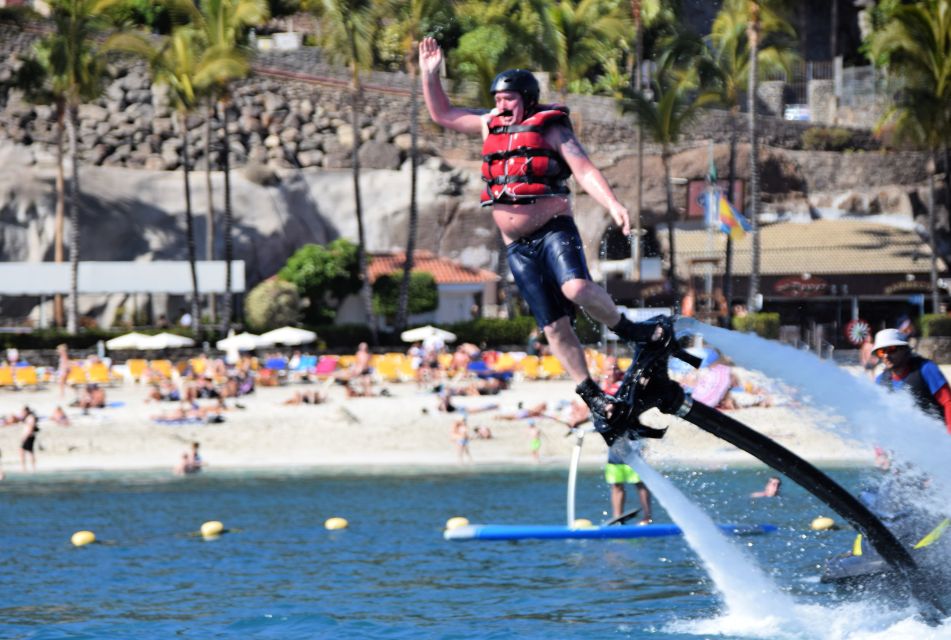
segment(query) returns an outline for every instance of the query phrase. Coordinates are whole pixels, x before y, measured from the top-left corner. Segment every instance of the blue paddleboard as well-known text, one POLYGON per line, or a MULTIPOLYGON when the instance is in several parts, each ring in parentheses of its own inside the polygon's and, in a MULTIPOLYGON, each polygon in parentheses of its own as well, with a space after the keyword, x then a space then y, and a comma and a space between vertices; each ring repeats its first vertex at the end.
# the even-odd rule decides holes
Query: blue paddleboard
MULTIPOLYGON (((597 526, 586 528, 573 528, 563 525, 468 525, 445 531, 444 536, 446 540, 464 541, 469 540, 512 540, 535 539, 614 539, 659 537, 681 535, 683 531, 675 524, 657 523, 659 524, 597 526)), ((777 527, 769 524, 747 525, 743 524, 721 524, 717 526, 727 535, 756 535, 770 533, 776 531, 777 527)))

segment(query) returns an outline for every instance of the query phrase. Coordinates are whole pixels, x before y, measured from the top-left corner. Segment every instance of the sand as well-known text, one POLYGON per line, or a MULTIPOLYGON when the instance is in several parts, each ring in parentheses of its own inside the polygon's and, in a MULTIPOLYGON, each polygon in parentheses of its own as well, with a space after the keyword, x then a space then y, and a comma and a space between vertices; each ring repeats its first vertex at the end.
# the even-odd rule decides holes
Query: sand
MULTIPOLYGON (((470 445, 473 462, 460 465, 449 431, 455 415, 437 412, 437 397, 410 383, 386 384, 390 397, 346 398, 341 386, 295 383, 260 389, 239 401, 244 408, 227 410, 224 423, 173 425, 155 423, 149 417, 178 407, 177 402, 146 403, 147 386, 128 381, 107 389, 107 401, 120 404, 83 415, 77 408, 65 408, 73 424, 64 428, 42 418, 37 441, 37 473, 88 470, 171 470, 192 441, 198 441, 209 471, 251 469, 320 469, 358 472, 421 469, 442 472, 477 469, 486 471, 540 465, 567 469, 575 438, 567 436, 567 427, 554 421, 538 420, 542 435, 541 462, 537 463, 530 457, 530 436, 526 422, 498 420, 497 415, 514 413, 520 401, 526 406, 574 397, 570 381, 521 381, 494 397, 457 397, 458 406, 478 407, 497 402, 499 409, 470 415, 469 426, 488 425, 494 436, 487 440, 473 438, 470 445), (283 404, 295 391, 324 389, 330 397, 325 404, 288 406, 283 404)), ((873 457, 871 446, 842 440, 826 427, 831 417, 791 406, 736 410, 729 414, 819 466, 871 465, 873 457)), ((760 465, 753 457, 683 421, 654 412, 645 419, 651 426, 670 426, 665 439, 645 441, 644 457, 655 466, 713 468, 760 465)), ((52 388, 0 392, 0 413, 8 415, 27 403, 45 419, 59 403, 57 389, 52 388)), ((1 465, 9 478, 20 473, 19 447, 22 425, 0 426, 1 465)), ((585 440, 581 464, 596 467, 605 461, 606 448, 600 437, 591 433, 585 440)), ((74 398, 74 392, 67 389, 66 404, 74 398)))

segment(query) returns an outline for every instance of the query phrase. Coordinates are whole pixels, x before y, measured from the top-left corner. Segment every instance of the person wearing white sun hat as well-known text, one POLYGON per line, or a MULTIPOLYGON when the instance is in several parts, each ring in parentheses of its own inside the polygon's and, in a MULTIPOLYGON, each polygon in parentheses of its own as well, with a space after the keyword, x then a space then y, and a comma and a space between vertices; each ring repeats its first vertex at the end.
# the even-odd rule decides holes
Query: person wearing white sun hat
POLYGON ((926 413, 943 420, 949 433, 951 433, 951 388, 943 374, 935 363, 913 352, 905 335, 897 329, 885 329, 876 333, 872 349, 874 354, 881 359, 886 369, 877 377, 876 382, 892 391, 905 390, 911 393, 917 405, 926 413))

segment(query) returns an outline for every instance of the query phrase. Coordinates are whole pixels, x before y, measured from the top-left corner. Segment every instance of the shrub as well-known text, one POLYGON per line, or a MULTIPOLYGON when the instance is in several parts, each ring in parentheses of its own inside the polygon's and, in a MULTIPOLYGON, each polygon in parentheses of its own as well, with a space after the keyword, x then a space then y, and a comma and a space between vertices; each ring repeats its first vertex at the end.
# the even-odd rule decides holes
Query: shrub
POLYGON ((250 328, 257 331, 263 331, 296 323, 300 316, 300 299, 297 288, 294 284, 287 282, 276 277, 272 277, 260 283, 249 292, 245 300, 245 319, 250 328))
POLYGON ((305 311, 305 318, 309 324, 330 324, 335 318, 338 307, 347 296, 359 292, 361 284, 359 276, 358 247, 342 237, 326 245, 308 244, 303 246, 292 255, 278 274, 281 279, 294 284, 302 297, 308 298, 309 304, 305 311))
POLYGON ((780 317, 778 313, 762 313, 752 313, 745 316, 733 317, 733 328, 738 331, 746 333, 753 332, 764 338, 773 339, 778 339, 779 335, 780 317))
POLYGON ((532 330, 535 326, 534 318, 526 315, 512 319, 488 318, 481 318, 453 324, 445 328, 457 335, 457 342, 467 342, 492 348, 506 346, 525 345, 532 330))
POLYGON ((926 314, 920 318, 920 329, 922 337, 946 337, 951 336, 951 316, 944 314, 926 314))
MULTIPOLYGON (((435 279, 431 273, 418 271, 413 271, 410 276, 407 314, 413 314, 426 313, 437 309, 439 299, 437 285, 435 279)), ((392 273, 378 277, 372 286, 373 298, 373 310, 375 314, 392 320, 397 315, 399 300, 399 292, 404 271, 398 270, 392 273)))
POLYGON ((812 127, 805 131, 802 136, 802 145, 804 149, 809 150, 832 151, 841 151, 852 148, 856 146, 853 141, 853 133, 847 129, 836 127, 812 127))

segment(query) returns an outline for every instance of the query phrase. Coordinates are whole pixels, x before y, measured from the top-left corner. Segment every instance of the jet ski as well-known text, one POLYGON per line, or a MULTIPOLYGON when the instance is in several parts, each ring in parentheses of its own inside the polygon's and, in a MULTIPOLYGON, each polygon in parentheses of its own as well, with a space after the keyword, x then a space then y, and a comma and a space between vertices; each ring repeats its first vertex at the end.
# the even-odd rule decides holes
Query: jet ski
MULTIPOLYGON (((951 519, 937 517, 925 509, 910 505, 921 503, 927 492, 923 481, 908 474, 888 475, 878 487, 863 490, 858 499, 870 509, 908 551, 922 572, 927 575, 938 593, 948 593, 951 585, 951 534, 945 535, 951 519)), ((855 536, 851 549, 826 560, 820 579, 822 583, 831 584, 844 593, 870 593, 908 598, 907 580, 897 579, 895 568, 885 561, 864 535, 860 533, 855 536)))

